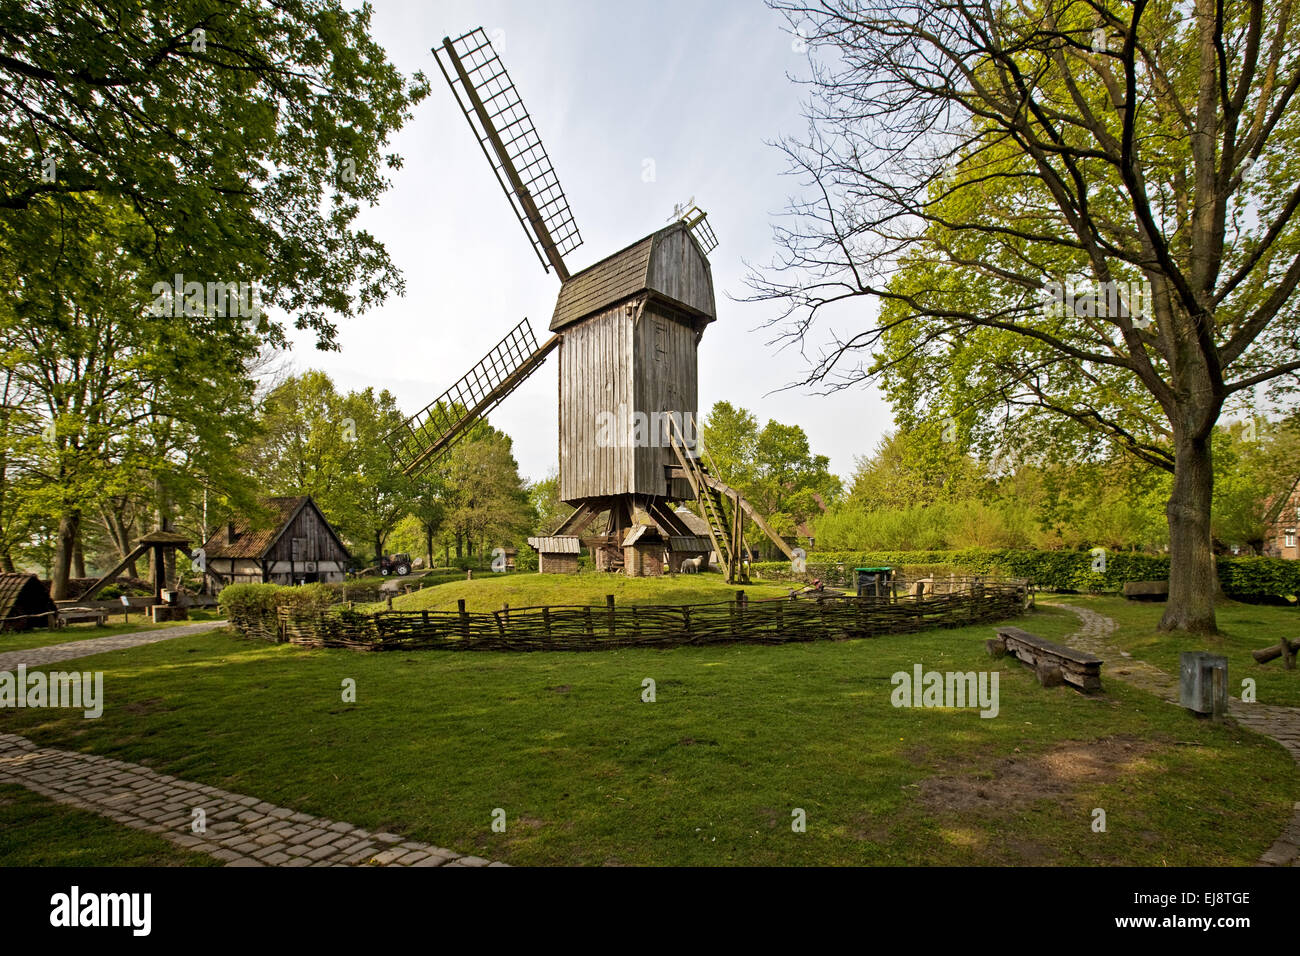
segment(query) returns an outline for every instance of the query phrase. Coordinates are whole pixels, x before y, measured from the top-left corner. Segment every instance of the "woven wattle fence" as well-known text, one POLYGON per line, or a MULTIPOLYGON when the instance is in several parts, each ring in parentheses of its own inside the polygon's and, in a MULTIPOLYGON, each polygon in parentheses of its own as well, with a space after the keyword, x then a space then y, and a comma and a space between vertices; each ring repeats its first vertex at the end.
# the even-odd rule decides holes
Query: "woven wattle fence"
POLYGON ((1031 591, 1024 581, 984 581, 952 593, 923 596, 904 595, 885 599, 831 596, 747 600, 741 591, 733 601, 690 605, 615 605, 611 596, 605 606, 559 606, 508 608, 493 612, 381 611, 372 613, 337 607, 310 610, 285 607, 255 621, 231 620, 245 636, 317 647, 342 647, 370 651, 431 649, 517 651, 592 650, 623 647, 662 647, 746 642, 772 644, 853 638, 1003 620, 1021 614, 1031 602, 1031 591))

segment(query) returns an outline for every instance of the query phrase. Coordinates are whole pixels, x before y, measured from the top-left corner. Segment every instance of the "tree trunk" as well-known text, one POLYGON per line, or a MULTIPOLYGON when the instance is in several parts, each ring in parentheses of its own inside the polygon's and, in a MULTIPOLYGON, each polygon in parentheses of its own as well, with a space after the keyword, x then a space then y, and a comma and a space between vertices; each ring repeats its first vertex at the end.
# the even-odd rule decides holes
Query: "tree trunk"
POLYGON ((1192 439, 1177 437, 1173 488, 1166 508, 1170 533, 1170 565, 1169 598, 1159 629, 1206 633, 1217 633, 1214 601, 1219 587, 1212 548, 1210 522, 1213 479, 1210 438, 1192 439))
POLYGON ((432 569, 434 565, 433 554, 433 533, 431 529, 427 527, 425 529, 425 548, 426 568, 432 569))
POLYGON ((10 552, 7 550, 0 554, 0 569, 7 573, 15 573, 15 566, 10 552))
POLYGON ((79 528, 77 536, 74 541, 73 546, 73 560, 72 575, 74 578, 83 579, 87 577, 85 559, 82 538, 79 528))
POLYGON ((72 564, 74 545, 79 530, 80 514, 75 510, 64 513, 60 518, 56 535, 53 562, 51 569, 51 596, 53 600, 67 600, 71 598, 69 580, 72 564))

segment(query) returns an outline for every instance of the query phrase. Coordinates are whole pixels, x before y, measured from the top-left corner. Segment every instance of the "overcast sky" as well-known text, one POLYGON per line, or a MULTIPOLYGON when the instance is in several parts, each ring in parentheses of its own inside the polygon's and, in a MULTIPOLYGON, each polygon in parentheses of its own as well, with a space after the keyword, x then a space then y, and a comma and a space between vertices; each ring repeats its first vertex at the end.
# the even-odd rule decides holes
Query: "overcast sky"
MULTIPOLYGON (((870 452, 891 422, 888 406, 875 390, 859 388, 822 398, 806 390, 773 392, 799 378, 807 365, 796 350, 778 352, 764 323, 779 311, 770 304, 743 304, 745 262, 766 263, 773 257, 772 221, 798 187, 770 140, 804 129, 799 106, 806 92, 786 77, 807 75, 806 55, 796 52, 783 19, 756 0, 659 0, 653 3, 576 0, 429 3, 425 0, 375 0, 373 33, 402 72, 425 71, 434 87, 391 146, 406 159, 380 205, 363 213, 362 224, 382 240, 407 279, 406 295, 339 327, 339 353, 317 352, 312 336, 294 332, 293 367, 324 369, 341 389, 388 388, 411 415, 454 382, 525 316, 543 340, 560 283, 539 265, 439 71, 430 47, 482 25, 491 35, 551 156, 585 242, 565 259, 573 273, 667 224, 676 205, 693 197, 707 213, 721 243, 711 256, 719 316, 705 333, 699 349, 700 412, 723 398, 754 412, 761 423, 771 419, 804 427, 815 452, 829 455, 834 472, 847 479, 855 456, 870 452)), ((511 436, 522 474, 537 480, 557 467, 557 360, 554 356, 490 416, 491 423, 511 436)), ((836 323, 866 322, 870 313, 865 302, 836 323)))

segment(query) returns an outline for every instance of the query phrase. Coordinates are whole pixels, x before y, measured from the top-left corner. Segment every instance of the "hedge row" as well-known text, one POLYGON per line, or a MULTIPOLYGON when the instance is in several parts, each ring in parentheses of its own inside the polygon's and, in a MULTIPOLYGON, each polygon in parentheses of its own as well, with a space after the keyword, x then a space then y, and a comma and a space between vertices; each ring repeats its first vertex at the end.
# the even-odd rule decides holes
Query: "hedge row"
MULTIPOLYGON (((945 575, 992 574, 1027 579, 1041 589, 1095 593, 1118 592, 1129 581, 1162 580, 1169 577, 1169 557, 1131 552, 1105 552, 1105 571, 1092 570, 1097 559, 1090 551, 1050 551, 974 548, 956 551, 864 552, 815 552, 808 555, 805 574, 794 573, 790 562, 765 562, 752 565, 753 572, 768 580, 801 580, 815 576, 834 586, 851 586, 855 566, 887 566, 899 569, 908 578, 945 575)), ((1300 594, 1300 562, 1275 558, 1221 556, 1216 559, 1219 577, 1225 594, 1233 598, 1252 599, 1300 594)))

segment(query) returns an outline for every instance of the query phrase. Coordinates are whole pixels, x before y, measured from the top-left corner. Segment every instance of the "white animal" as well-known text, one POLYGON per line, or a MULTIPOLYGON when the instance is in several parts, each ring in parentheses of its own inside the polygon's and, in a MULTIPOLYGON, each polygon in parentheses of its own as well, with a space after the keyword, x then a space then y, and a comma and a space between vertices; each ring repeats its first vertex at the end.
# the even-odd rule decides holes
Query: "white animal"
POLYGON ((681 563, 681 573, 691 574, 700 572, 706 559, 706 555, 700 555, 696 557, 684 559, 681 563))

